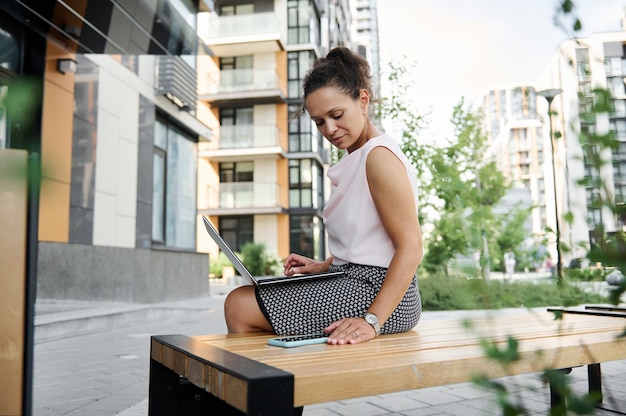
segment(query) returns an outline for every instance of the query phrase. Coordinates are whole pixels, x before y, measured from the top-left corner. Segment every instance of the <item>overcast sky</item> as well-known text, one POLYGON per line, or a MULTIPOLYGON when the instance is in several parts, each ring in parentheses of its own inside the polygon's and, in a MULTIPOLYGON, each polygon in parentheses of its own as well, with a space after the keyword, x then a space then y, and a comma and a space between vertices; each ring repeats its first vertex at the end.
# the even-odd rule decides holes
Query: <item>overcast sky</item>
MULTIPOLYGON (((466 102, 475 102, 490 88, 505 85, 533 84, 567 34, 553 24, 554 9, 559 2, 552 0, 382 0, 378 2, 379 18, 381 68, 390 61, 414 64, 412 78, 415 85, 408 95, 415 108, 422 114, 430 112, 431 127, 423 134, 434 139, 452 136, 449 120, 454 107, 464 95, 466 102)), ((621 20, 626 1, 608 0, 575 0, 576 14, 583 23, 583 35, 601 32, 622 31, 621 20)))

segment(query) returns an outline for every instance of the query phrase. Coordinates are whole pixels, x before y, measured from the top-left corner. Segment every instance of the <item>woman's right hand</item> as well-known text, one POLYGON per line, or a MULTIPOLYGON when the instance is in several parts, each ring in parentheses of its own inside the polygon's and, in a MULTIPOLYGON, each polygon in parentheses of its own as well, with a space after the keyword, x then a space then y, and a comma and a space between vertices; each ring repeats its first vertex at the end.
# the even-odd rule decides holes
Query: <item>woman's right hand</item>
POLYGON ((330 263, 328 260, 324 261, 317 261, 307 257, 298 254, 292 253, 284 260, 284 272, 286 276, 292 276, 298 274, 307 274, 327 271, 330 263))

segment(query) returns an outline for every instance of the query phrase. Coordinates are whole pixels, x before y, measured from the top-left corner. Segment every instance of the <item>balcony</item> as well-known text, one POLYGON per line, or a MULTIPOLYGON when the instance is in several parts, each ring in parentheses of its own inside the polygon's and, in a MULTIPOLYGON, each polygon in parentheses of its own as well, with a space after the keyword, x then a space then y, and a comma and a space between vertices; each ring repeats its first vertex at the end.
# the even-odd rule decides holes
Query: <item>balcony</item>
POLYGON ((201 210, 204 214, 211 215, 238 215, 268 213, 279 213, 283 210, 280 203, 280 187, 277 183, 257 182, 236 182, 234 183, 221 183, 217 185, 208 187, 207 192, 207 207, 201 210))
POLYGON ((251 156, 270 155, 276 156, 286 154, 285 150, 280 146, 279 135, 279 131, 277 125, 263 125, 247 124, 243 125, 220 126, 218 138, 210 147, 200 151, 200 156, 208 158, 215 161, 233 161, 247 159, 251 156))
POLYGON ((231 56, 248 55, 263 52, 276 52, 284 50, 283 39, 287 38, 280 28, 282 27, 276 14, 272 12, 230 16, 219 16, 211 13, 208 18, 207 27, 201 37, 214 53, 218 56, 231 56))
POLYGON ((200 95, 199 99, 207 101, 214 107, 218 107, 233 104, 240 106, 245 106, 259 104, 276 104, 285 102, 285 94, 281 87, 279 75, 275 69, 263 69, 246 68, 242 69, 223 70, 210 78, 217 80, 207 93, 200 95))

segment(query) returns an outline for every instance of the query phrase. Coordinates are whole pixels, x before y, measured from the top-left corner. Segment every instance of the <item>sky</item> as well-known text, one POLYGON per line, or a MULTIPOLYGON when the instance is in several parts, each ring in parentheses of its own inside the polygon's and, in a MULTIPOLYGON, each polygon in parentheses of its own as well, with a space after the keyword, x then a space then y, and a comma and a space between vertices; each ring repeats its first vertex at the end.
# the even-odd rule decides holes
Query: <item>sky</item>
MULTIPOLYGON (((555 26, 553 16, 559 2, 555 0, 379 0, 378 8, 380 60, 383 71, 389 62, 400 63, 411 70, 410 87, 408 100, 418 113, 425 114, 430 124, 421 134, 434 140, 449 138, 453 136, 450 121, 453 108, 463 98, 476 109, 483 93, 494 87, 531 84, 538 78, 561 43, 568 38, 567 32, 555 26)), ((622 31, 621 18, 626 7, 626 0, 574 0, 575 7, 574 14, 582 21, 583 29, 577 36, 585 36, 593 33, 622 31)), ((385 96, 385 85, 383 80, 381 94, 385 96)))

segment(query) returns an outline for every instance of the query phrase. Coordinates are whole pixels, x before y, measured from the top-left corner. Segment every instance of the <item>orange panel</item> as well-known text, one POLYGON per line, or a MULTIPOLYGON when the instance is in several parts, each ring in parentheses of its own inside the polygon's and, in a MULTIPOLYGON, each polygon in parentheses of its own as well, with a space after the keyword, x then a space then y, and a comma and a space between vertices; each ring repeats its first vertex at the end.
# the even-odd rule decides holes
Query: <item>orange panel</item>
POLYGON ((71 179, 72 147, 73 121, 73 92, 61 88, 56 84, 46 81, 44 85, 45 89, 42 119, 42 176, 66 183, 70 183, 71 179))
POLYGON ((47 45, 44 89, 42 109, 42 180, 40 196, 39 223, 39 241, 68 242, 69 236, 69 220, 72 150, 74 102, 74 73, 61 74, 57 69, 58 59, 75 59, 75 55, 71 51, 70 45, 63 45, 56 41, 48 41, 47 45))
POLYGON ((69 212, 70 184, 58 182, 43 178, 41 183, 40 198, 39 221, 39 232, 38 239, 41 241, 56 242, 69 242, 69 212))

